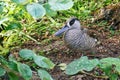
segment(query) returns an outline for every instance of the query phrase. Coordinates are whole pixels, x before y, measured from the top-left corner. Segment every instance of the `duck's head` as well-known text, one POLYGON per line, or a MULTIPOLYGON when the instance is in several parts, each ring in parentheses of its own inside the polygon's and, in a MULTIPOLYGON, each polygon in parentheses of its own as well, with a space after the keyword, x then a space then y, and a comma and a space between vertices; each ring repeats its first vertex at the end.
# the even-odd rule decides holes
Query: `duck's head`
POLYGON ((74 18, 70 18, 62 28, 62 29, 59 30, 53 35, 58 36, 59 36, 63 33, 68 30, 75 29, 80 29, 81 27, 80 22, 77 18, 73 17, 74 18))

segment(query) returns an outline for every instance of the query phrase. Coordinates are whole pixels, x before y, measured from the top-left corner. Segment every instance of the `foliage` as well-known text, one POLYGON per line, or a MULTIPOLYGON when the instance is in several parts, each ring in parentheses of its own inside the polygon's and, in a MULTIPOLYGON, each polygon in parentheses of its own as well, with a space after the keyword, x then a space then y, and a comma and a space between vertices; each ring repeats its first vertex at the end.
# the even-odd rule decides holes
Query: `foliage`
POLYGON ((21 50, 19 54, 22 58, 27 59, 33 59, 35 63, 39 66, 43 68, 50 69, 51 69, 55 66, 54 65, 48 58, 41 56, 37 56, 33 51, 25 49, 21 50))
MULTIPOLYGON (((26 80, 30 80, 32 76, 32 71, 30 67, 32 65, 28 65, 24 63, 18 62, 13 56, 12 54, 9 58, 9 60, 7 60, 1 56, 0 57, 0 64, 1 62, 0 69, 0 76, 6 75, 4 74, 7 73, 10 79, 11 80, 18 80, 20 77, 25 79, 26 80), (14 77, 15 76, 17 77, 14 77)), ((36 55, 33 51, 27 49, 23 49, 19 51, 19 55, 24 59, 26 60, 30 60, 33 61, 36 66, 41 67, 39 68, 35 68, 35 69, 38 73, 39 77, 40 75, 41 80, 45 80, 43 79, 49 80, 53 80, 53 79, 50 75, 45 69, 45 68, 48 69, 53 69, 55 65, 54 63, 47 58, 45 57, 36 55), (35 57, 39 57, 39 59, 37 58, 35 57), (39 64, 41 65, 38 65, 39 64), (46 76, 47 75, 49 76, 46 76)))
POLYGON ((47 29, 48 28, 43 25, 45 24, 41 24, 41 21, 37 23, 37 21, 39 21, 46 13, 46 18, 47 16, 50 17, 55 16, 57 15, 57 11, 64 10, 66 10, 72 7, 73 6, 73 2, 72 0, 68 0, 64 1, 64 0, 59 1, 55 0, 48 0, 41 2, 41 0, 10 0, 6 0, 4 1, 0 1, 0 15, 1 13, 0 20, 0 37, 1 41, 0 43, 3 45, 0 45, 0 49, 2 52, 0 54, 4 54, 9 52, 8 51, 11 49, 8 47, 12 46, 16 46, 12 44, 20 45, 23 43, 20 43, 30 39, 34 41, 38 44, 41 44, 37 40, 30 36, 33 35, 34 35, 35 32, 37 32, 36 29, 37 27, 38 29, 38 33, 39 37, 45 28, 47 29), (68 6, 65 5, 67 4, 68 6))
POLYGON ((37 3, 34 3, 27 5, 27 11, 34 17, 32 18, 38 19, 44 16, 46 12, 43 6, 37 3))
POLYGON ((119 58, 115 58, 109 57, 108 58, 104 58, 100 60, 101 64, 99 66, 105 73, 110 79, 111 80, 117 80, 118 79, 118 75, 120 75, 120 59, 119 58))
MULTIPOLYGON (((110 4, 119 2, 119 0, 93 0, 89 1, 85 0, 2 0, 1 2, 0 0, 0 54, 4 55, 5 54, 6 54, 11 50, 16 47, 20 47, 23 43, 29 40, 31 40, 38 44, 42 44, 40 42, 44 40, 48 40, 48 38, 44 37, 47 32, 50 37, 53 33, 54 33, 56 29, 60 27, 64 23, 67 18, 74 16, 80 19, 82 24, 86 19, 91 19, 92 17, 91 13, 98 9, 110 4), (74 1, 74 5, 73 6, 73 1, 74 1), (39 36, 39 38, 37 37, 35 36, 39 36)), ((43 56, 39 56, 34 53, 33 51, 24 49, 26 50, 20 50, 19 55, 25 60, 29 60, 28 64, 23 63, 18 60, 14 59, 14 57, 10 57, 9 60, 6 59, 1 56, 0 57, 0 63, 2 64, 0 68, 0 76, 4 75, 6 73, 10 75, 8 75, 11 80, 18 80, 17 76, 21 76, 25 79, 30 79, 31 77, 31 66, 33 66, 38 73, 41 79, 52 79, 48 72, 46 72, 46 69, 51 69, 55 66, 54 65, 49 59, 43 56), (41 68, 37 70, 36 66, 41 68), (33 64, 29 63, 31 62, 35 62, 33 64), (28 71, 29 73, 24 72, 24 71, 28 71), (41 71, 42 72, 44 73, 42 75, 41 71), (44 76, 47 75, 49 76, 44 76)), ((110 59, 113 59, 113 62, 118 60, 111 58, 107 60, 107 58, 99 60, 98 60, 97 59, 90 60, 86 57, 80 57, 83 59, 79 59, 73 62, 69 64, 65 72, 70 74, 68 75, 72 75, 84 70, 86 71, 90 71, 94 69, 96 67, 98 67, 103 70, 106 75, 111 78, 111 80, 116 78, 118 77, 119 69, 119 64, 116 63, 116 61, 114 65, 113 63, 109 64, 110 59), (74 69, 74 66, 71 64, 75 64, 76 67, 77 65, 77 69, 73 70, 70 69, 74 69), (76 65, 76 61, 80 64, 78 65, 77 63, 76 65), (82 67, 86 65, 90 65, 85 67, 82 67), (81 60, 86 60, 86 62, 81 60), (116 72, 111 72, 114 70, 116 72), (71 70, 72 72, 68 71, 71 70), (82 63, 83 66, 81 66, 82 63)), ((96 23, 99 27, 101 24, 96 23)), ((105 24, 101 23, 103 24, 102 27, 105 24)))
POLYGON ((53 79, 48 72, 42 69, 39 69, 38 72, 38 74, 41 78, 41 80, 53 80, 53 79))
MULTIPOLYGON (((113 57, 104 58, 100 60, 96 59, 88 60, 88 57, 84 56, 82 57, 81 58, 71 62, 72 63, 68 64, 66 69, 65 70, 66 74, 69 75, 73 75, 83 71, 91 71, 96 68, 100 68, 105 74, 102 74, 108 76, 110 80, 117 80, 119 75, 120 75, 120 59, 118 58, 111 58, 113 57)), ((101 76, 100 76, 101 78, 103 77, 101 76)))
POLYGON ((0 67, 0 76, 3 76, 5 74, 5 70, 4 69, 0 67))
POLYGON ((4 54, 9 52, 14 47, 22 45, 25 41, 32 40, 38 44, 42 44, 39 42, 47 37, 43 37, 46 35, 47 32, 49 36, 50 35, 54 33, 56 29, 62 25, 61 23, 65 23, 63 22, 68 18, 72 16, 75 16, 82 20, 84 20, 92 17, 91 14, 91 12, 95 11, 95 10, 111 3, 114 3, 119 1, 117 0, 113 0, 115 1, 110 0, 100 1, 96 1, 92 0, 90 1, 74 0, 74 6, 72 0, 6 0, 4 1, 0 1, 0 40, 1 45, 0 46, 1 53, 0 54, 4 54), (37 38, 34 36, 39 36, 39 38, 37 38), (68 9, 70 10, 67 10, 68 9))
POLYGON ((97 59, 89 60, 88 59, 85 55, 85 58, 84 56, 82 57, 81 58, 74 61, 69 64, 68 65, 66 69, 66 74, 71 75, 73 75, 81 71, 86 70, 84 71, 89 71, 93 70, 94 66, 95 68, 97 64, 98 66, 99 62, 97 59))

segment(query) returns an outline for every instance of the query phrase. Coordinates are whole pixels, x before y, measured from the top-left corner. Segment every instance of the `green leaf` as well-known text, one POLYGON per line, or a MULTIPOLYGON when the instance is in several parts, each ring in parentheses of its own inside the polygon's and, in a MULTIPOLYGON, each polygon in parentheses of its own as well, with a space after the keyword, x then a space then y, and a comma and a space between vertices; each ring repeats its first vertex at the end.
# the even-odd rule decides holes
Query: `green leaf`
POLYGON ((18 4, 25 4, 29 1, 27 0, 11 0, 14 2, 18 4))
POLYGON ((117 64, 115 68, 115 69, 120 75, 120 64, 117 64))
POLYGON ((37 3, 31 3, 33 4, 28 4, 27 7, 26 7, 28 12, 33 18, 38 19, 43 17, 44 16, 46 12, 43 6, 37 3))
POLYGON ((42 56, 34 56, 34 62, 39 66, 43 68, 51 69, 56 65, 51 61, 49 61, 51 60, 47 58, 42 56))
POLYGON ((109 74, 109 79, 112 80, 118 80, 118 74, 111 74, 110 76, 109 74))
POLYGON ((114 65, 115 66, 115 70, 120 74, 120 59, 119 58, 115 58, 109 57, 108 58, 104 58, 100 60, 101 64, 100 63, 100 68, 105 69, 108 67, 112 67, 114 65))
POLYGON ((99 64, 99 61, 97 59, 89 60, 88 59, 86 56, 85 56, 81 57, 81 58, 74 61, 69 64, 68 65, 65 71, 66 74, 71 75, 77 74, 79 71, 84 71, 82 70, 89 71, 90 71, 94 68, 99 64))
POLYGON ((9 68, 13 70, 18 72, 18 70, 17 63, 12 61, 11 60, 8 64, 9 68))
POLYGON ((19 54, 22 58, 27 59, 32 59, 35 54, 32 50, 25 49, 21 49, 23 50, 20 50, 19 54))
POLYGON ((39 69, 38 72, 39 77, 40 75, 41 80, 53 80, 53 79, 50 74, 46 71, 42 69, 39 69))
POLYGON ((83 70, 84 65, 82 64, 86 64, 83 62, 88 62, 88 58, 86 57, 81 57, 81 58, 74 61, 73 61, 69 64, 68 65, 65 71, 66 74, 71 75, 78 73, 78 72, 83 70), (82 66, 82 68, 80 67, 82 66), (80 65, 81 63, 81 66, 80 65))
POLYGON ((109 57, 108 58, 104 58, 99 61, 103 64, 107 64, 108 66, 114 64, 115 65, 119 63, 120 64, 119 62, 120 60, 119 58, 115 58, 109 57))
POLYGON ((19 80, 19 77, 13 73, 11 72, 9 72, 8 75, 10 80, 19 80))
POLYGON ((99 67, 105 72, 106 75, 109 76, 110 80, 117 80, 118 79, 118 74, 117 73, 119 73, 120 74, 120 59, 119 58, 112 58, 112 57, 104 58, 100 60, 101 64, 99 64, 99 67), (116 73, 116 72, 118 72, 116 73))
POLYGON ((8 65, 8 61, 1 55, 0 56, 0 63, 4 65, 8 65))
POLYGON ((57 12, 51 9, 49 4, 45 4, 44 6, 46 10, 46 14, 49 16, 53 16, 52 17, 58 14, 57 13, 57 12))
POLYGON ((88 61, 90 63, 86 64, 89 66, 84 67, 84 70, 89 71, 93 70, 93 68, 97 66, 99 64, 99 60, 97 59, 93 59, 88 61))
POLYGON ((10 30, 18 28, 21 28, 22 27, 20 23, 15 23, 13 22, 9 24, 6 28, 6 30, 10 30))
POLYGON ((3 11, 3 6, 0 5, 0 13, 4 12, 3 11))
POLYGON ((30 80, 32 76, 32 72, 29 66, 25 64, 19 63, 17 64, 19 73, 22 75, 25 80, 30 80))
POLYGON ((48 2, 51 7, 51 9, 56 10, 65 10, 70 9, 73 5, 73 1, 71 0, 49 0, 48 2))
POLYGON ((3 68, 0 67, 0 76, 3 76, 6 72, 3 68))

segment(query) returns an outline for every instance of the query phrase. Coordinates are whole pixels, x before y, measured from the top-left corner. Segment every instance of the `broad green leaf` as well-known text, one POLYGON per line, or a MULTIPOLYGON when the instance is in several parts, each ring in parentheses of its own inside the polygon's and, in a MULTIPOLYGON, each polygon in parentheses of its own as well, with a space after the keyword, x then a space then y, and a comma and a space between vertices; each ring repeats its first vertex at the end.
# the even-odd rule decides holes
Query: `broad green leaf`
POLYGON ((33 4, 28 4, 27 7, 26 7, 29 14, 32 15, 33 18, 37 19, 42 18, 45 14, 46 12, 43 6, 37 3, 31 3, 33 4))
POLYGON ((104 58, 99 61, 103 64, 111 65, 114 64, 115 65, 119 63, 120 64, 119 60, 120 62, 120 59, 119 58, 115 58, 109 57, 108 58, 104 58))
POLYGON ((14 2, 18 4, 25 4, 29 1, 27 0, 11 0, 14 2))
POLYGON ((108 58, 104 58, 100 60, 101 64, 100 63, 100 68, 105 69, 108 67, 112 67, 114 65, 115 66, 115 70, 120 74, 120 59, 119 58, 115 58, 109 57, 108 58))
POLYGON ((119 64, 117 64, 115 69, 120 75, 120 62, 119 64))
POLYGON ((51 9, 49 4, 45 4, 44 6, 46 10, 46 14, 49 16, 53 16, 57 15, 57 12, 51 9))
POLYGON ((111 74, 109 77, 110 80, 120 80, 118 78, 118 74, 111 74))
POLYGON ((52 10, 65 10, 70 9, 73 5, 73 1, 71 0, 48 0, 49 5, 50 5, 52 10))
POLYGON ((8 73, 9 79, 10 80, 19 80, 19 76, 18 76, 11 72, 8 73))
POLYGON ((101 64, 99 66, 104 71, 106 75, 109 76, 110 80, 117 80, 118 79, 118 74, 120 74, 120 59, 119 58, 112 58, 112 57, 104 58, 100 60, 101 64), (115 66, 113 67, 113 66, 115 66), (116 72, 118 72, 116 73, 116 72), (117 73, 119 73, 117 74, 117 73), (114 71, 113 71, 114 70, 114 71))
POLYGON ((104 72, 106 76, 108 76, 110 80, 117 80, 118 76, 119 75, 115 72, 114 72, 112 68, 114 67, 111 66, 107 66, 103 68, 101 68, 104 72))
POLYGON ((81 57, 81 58, 74 61, 73 61, 69 64, 68 65, 65 71, 66 74, 71 75, 78 73, 79 71, 83 71, 82 70, 84 66, 84 64, 83 66, 84 62, 88 62, 88 58, 86 57, 81 57), (82 68, 80 67, 82 66, 82 68), (80 65, 81 63, 81 66, 80 65))
POLYGON ((9 24, 6 28, 6 30, 10 30, 18 28, 21 28, 22 27, 20 23, 15 23, 13 22, 9 24))
POLYGON ((8 61, 1 55, 0 56, 0 63, 4 65, 8 65, 8 61))
POLYGON ((65 71, 67 73, 65 74, 72 75, 76 74, 80 71, 84 71, 82 70, 89 71, 93 70, 93 68, 95 68, 99 63, 99 61, 97 59, 89 60, 88 59, 86 56, 84 56, 82 57, 81 58, 74 61, 69 64, 68 65, 65 71))
POLYGON ((32 59, 35 54, 32 50, 27 49, 23 49, 21 50, 20 50, 19 54, 22 58, 27 59, 32 59))
POLYGON ((39 77, 40 75, 41 80, 53 80, 53 79, 50 74, 46 71, 42 69, 39 69, 38 72, 39 77))
POLYGON ((19 73, 22 75, 25 80, 30 80, 32 76, 32 72, 29 66, 25 64, 19 63, 17 64, 19 73))
POLYGON ((0 67, 0 76, 3 76, 6 72, 3 68, 0 67))
POLYGON ((13 70, 18 72, 17 63, 12 61, 11 60, 8 64, 9 68, 13 70))
POLYGON ((51 60, 47 58, 42 56, 34 56, 34 62, 39 66, 43 68, 51 69, 56 65, 51 61, 49 61, 51 60))
POLYGON ((90 63, 86 64, 89 66, 84 67, 84 70, 89 71, 93 70, 93 68, 94 68, 99 64, 99 60, 97 59, 93 59, 88 61, 90 63))

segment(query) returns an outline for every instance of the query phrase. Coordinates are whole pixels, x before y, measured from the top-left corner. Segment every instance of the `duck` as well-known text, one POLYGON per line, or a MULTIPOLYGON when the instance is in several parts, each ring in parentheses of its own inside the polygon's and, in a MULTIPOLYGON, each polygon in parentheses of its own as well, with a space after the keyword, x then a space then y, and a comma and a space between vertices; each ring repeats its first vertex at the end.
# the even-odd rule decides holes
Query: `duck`
POLYGON ((54 34, 56 36, 61 36, 63 33, 63 40, 66 46, 70 49, 76 51, 83 51, 81 52, 86 51, 90 51, 94 49, 96 45, 97 41, 98 40, 94 38, 90 36, 89 36, 87 32, 88 32, 88 29, 82 27, 80 21, 75 17, 71 17, 73 18, 68 19, 63 27, 54 34))

